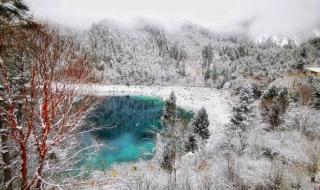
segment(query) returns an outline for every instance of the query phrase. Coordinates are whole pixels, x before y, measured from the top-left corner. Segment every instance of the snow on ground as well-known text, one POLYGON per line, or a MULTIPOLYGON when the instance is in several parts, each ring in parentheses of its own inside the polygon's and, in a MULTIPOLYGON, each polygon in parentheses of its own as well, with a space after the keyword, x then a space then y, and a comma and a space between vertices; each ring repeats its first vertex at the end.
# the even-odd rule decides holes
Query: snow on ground
POLYGON ((227 92, 218 90, 213 88, 195 87, 169 86, 143 86, 135 85, 137 86, 115 85, 91 85, 81 85, 76 88, 82 94, 89 94, 99 96, 115 96, 136 95, 155 96, 164 99, 168 98, 172 90, 175 94, 177 99, 177 105, 183 108, 195 111, 199 110, 201 107, 205 107, 208 113, 210 124, 211 122, 210 129, 212 132, 216 130, 218 126, 222 126, 229 122, 231 114, 231 105, 228 99, 229 96, 227 92))
POLYGON ((310 67, 306 68, 306 70, 318 73, 320 73, 320 67, 310 67))
MULTIPOLYGON (((169 97, 172 90, 175 94, 177 99, 177 105, 182 108, 197 111, 202 107, 206 108, 209 115, 211 136, 207 143, 205 150, 211 152, 211 150, 215 145, 219 138, 223 138, 223 126, 230 121, 231 113, 231 105, 228 92, 211 88, 195 87, 169 86, 137 86, 115 85, 81 85, 77 86, 78 93, 83 94, 88 94, 98 96, 115 96, 138 95, 153 96, 165 99, 169 97)), ((88 181, 82 181, 81 184, 77 184, 78 189, 94 190, 95 189, 128 189, 127 187, 131 186, 131 182, 140 179, 144 176, 149 179, 157 179, 158 183, 166 184, 165 177, 167 176, 158 169, 158 163, 157 158, 153 160, 140 162, 115 165, 111 171, 99 172, 95 171, 93 174, 92 180, 88 181), (137 171, 131 171, 132 165, 138 168, 137 171)), ((131 189, 135 189, 133 186, 131 189)))

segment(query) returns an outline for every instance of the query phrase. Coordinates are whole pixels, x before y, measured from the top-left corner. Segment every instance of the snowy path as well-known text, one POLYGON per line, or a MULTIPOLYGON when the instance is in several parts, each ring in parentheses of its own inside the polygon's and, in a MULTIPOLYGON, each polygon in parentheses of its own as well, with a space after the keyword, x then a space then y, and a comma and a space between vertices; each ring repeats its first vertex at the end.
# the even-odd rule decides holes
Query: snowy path
POLYGON ((229 95, 223 91, 218 91, 217 89, 198 87, 190 87, 168 86, 137 86, 115 85, 84 85, 78 86, 78 91, 82 94, 89 94, 99 96, 116 96, 133 95, 137 95, 156 96, 164 99, 168 98, 172 90, 175 94, 177 99, 177 105, 186 109, 190 109, 196 111, 202 107, 206 108, 209 116, 210 124, 211 122, 210 129, 212 132, 229 121, 231 112, 231 108, 230 104, 228 100, 229 95))

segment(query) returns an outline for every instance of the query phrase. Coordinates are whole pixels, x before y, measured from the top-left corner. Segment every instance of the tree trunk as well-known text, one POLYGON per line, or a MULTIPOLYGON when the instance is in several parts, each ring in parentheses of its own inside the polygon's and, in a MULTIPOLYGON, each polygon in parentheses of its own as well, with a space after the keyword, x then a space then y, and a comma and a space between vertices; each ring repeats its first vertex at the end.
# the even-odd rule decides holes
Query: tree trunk
POLYGON ((37 179, 36 189, 43 189, 41 188, 42 186, 42 179, 43 175, 42 177, 43 167, 44 165, 46 152, 44 152, 41 156, 40 154, 39 162, 39 166, 37 170, 38 180, 37 179))
MULTIPOLYGON (((1 139, 2 155, 2 159, 4 164, 3 175, 4 180, 3 183, 4 183, 3 187, 5 187, 5 190, 13 190, 12 181, 11 182, 12 178, 11 162, 11 158, 10 153, 8 147, 8 137, 2 130, 1 135, 1 139)), ((3 129, 2 122, 0 118, 0 129, 3 129)))
POLYGON ((43 177, 41 176, 42 174, 43 166, 43 162, 42 165, 41 163, 38 169, 37 174, 39 176, 37 181, 36 188, 37 189, 43 189, 41 188, 42 184, 42 179, 39 177, 43 177))
POLYGON ((27 157, 27 151, 26 144, 22 143, 20 143, 21 157, 22 162, 21 165, 22 184, 21 187, 22 190, 29 190, 30 188, 28 184, 28 177, 27 160, 28 162, 27 157))

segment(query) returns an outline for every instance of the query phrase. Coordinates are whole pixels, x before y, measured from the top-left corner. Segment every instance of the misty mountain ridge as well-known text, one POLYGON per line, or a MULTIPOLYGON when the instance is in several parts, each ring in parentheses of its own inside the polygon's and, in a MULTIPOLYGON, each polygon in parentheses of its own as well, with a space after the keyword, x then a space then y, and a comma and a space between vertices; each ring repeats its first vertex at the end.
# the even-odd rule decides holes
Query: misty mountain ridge
POLYGON ((93 25, 102 25, 107 26, 111 28, 116 28, 124 30, 132 30, 146 27, 147 26, 156 28, 164 31, 170 34, 179 33, 182 31, 187 31, 187 30, 196 32, 196 30, 200 31, 204 33, 210 33, 211 36, 222 37, 222 38, 229 37, 241 36, 253 41, 257 43, 269 42, 273 42, 278 45, 282 46, 290 43, 294 43, 298 45, 308 40, 313 38, 320 37, 320 27, 313 28, 306 32, 300 33, 288 31, 287 34, 274 32, 259 32, 251 33, 250 28, 254 19, 244 22, 235 23, 234 29, 229 29, 223 30, 216 28, 208 26, 195 23, 187 20, 181 21, 175 21, 167 22, 159 20, 153 19, 147 19, 140 17, 135 19, 130 20, 130 23, 108 18, 102 20, 96 23, 93 23, 93 25))

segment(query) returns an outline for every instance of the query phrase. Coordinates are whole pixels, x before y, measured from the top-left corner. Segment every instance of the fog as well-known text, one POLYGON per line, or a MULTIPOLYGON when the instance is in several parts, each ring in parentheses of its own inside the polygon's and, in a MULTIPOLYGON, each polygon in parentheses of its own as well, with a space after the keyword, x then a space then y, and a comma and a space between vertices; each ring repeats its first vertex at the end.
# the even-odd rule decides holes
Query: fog
POLYGON ((51 20, 60 24, 80 28, 87 28, 94 22, 98 22, 102 19, 109 18, 127 23, 131 23, 138 18, 142 18, 156 20, 162 23, 169 28, 175 27, 184 22, 187 21, 202 25, 216 31, 222 32, 239 31, 244 31, 253 36, 268 35, 288 36, 296 38, 305 38, 317 30, 320 25, 320 0, 219 0, 89 0, 26 0, 36 18, 51 20))

